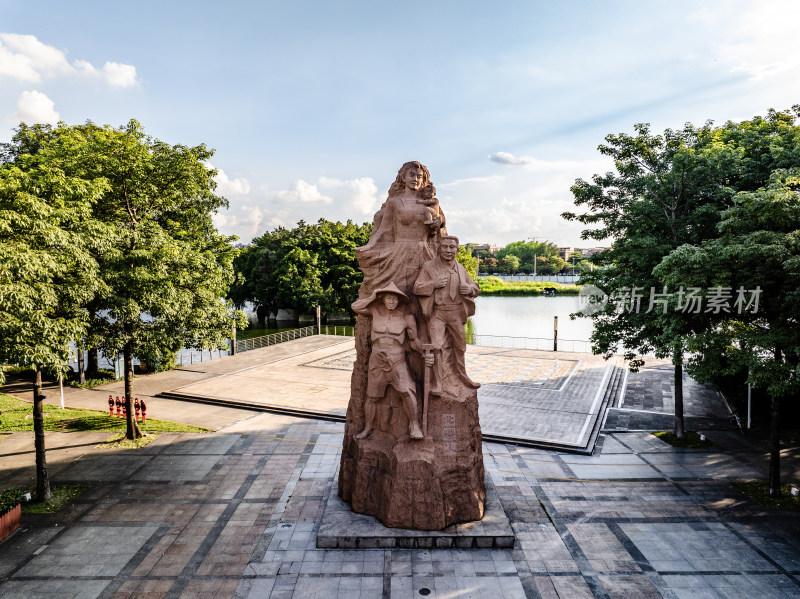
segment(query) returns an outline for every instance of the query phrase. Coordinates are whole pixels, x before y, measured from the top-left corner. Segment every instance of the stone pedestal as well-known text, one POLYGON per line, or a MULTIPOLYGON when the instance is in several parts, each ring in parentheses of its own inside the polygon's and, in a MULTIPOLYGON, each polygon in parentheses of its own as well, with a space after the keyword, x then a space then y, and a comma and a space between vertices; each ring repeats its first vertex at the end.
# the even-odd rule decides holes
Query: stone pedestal
POLYGON ((480 520, 452 525, 436 531, 390 528, 385 527, 374 517, 354 512, 351 507, 338 496, 338 483, 334 480, 317 535, 316 547, 327 549, 424 549, 443 548, 466 549, 512 549, 515 542, 515 535, 489 477, 485 481, 486 495, 484 517, 480 520))

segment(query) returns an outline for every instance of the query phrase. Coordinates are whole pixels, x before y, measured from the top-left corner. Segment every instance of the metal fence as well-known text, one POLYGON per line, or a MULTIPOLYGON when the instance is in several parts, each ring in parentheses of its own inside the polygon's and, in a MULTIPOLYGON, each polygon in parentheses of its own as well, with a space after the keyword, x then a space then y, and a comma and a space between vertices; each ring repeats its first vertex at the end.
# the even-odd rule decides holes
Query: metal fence
POLYGON ((334 326, 324 325, 322 328, 321 334, 329 335, 348 336, 354 336, 354 325, 334 326))
MULTIPOLYGON (((563 351, 570 352, 591 353, 591 343, 586 340, 558 339, 556 346, 552 338, 539 338, 485 335, 467 335, 467 343, 480 346, 547 351, 563 351)), ((292 340, 317 334, 344 336, 354 336, 354 326, 350 325, 337 326, 323 325, 318 334, 315 326, 310 326, 253 338, 238 340, 236 344, 237 353, 265 347, 292 340)))
POLYGON ((204 360, 210 360, 230 355, 230 351, 220 348, 202 350, 197 350, 184 348, 176 354, 176 364, 183 366, 203 362, 204 360))
POLYGON ((236 345, 237 353, 260 348, 316 334, 316 326, 309 326, 300 328, 248 339, 237 340, 236 345))
POLYGON ((553 338, 536 338, 489 335, 467 335, 467 342, 468 344, 481 346, 546 351, 559 351, 591 353, 591 342, 584 340, 558 339, 555 345, 553 338))

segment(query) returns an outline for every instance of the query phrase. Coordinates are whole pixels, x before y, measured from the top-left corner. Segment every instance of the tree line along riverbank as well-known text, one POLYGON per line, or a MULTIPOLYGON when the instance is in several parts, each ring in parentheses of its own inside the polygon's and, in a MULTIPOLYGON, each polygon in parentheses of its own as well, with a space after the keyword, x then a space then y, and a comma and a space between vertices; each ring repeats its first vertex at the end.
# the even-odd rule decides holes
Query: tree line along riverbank
POLYGON ((491 296, 537 296, 546 294, 561 295, 578 295, 580 289, 580 285, 570 285, 552 282, 506 281, 494 276, 487 277, 478 277, 477 281, 480 287, 480 295, 491 296))

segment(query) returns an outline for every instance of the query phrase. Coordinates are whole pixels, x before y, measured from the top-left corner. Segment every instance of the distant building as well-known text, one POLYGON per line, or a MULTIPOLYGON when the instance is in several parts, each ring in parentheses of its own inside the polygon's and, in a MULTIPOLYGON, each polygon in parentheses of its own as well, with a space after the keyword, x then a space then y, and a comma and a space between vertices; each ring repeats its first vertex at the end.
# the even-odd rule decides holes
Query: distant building
POLYGON ((584 258, 588 258, 596 254, 609 249, 609 247, 594 247, 592 248, 586 248, 580 249, 581 257, 584 258))
POLYGON ((569 261, 572 255, 575 251, 573 247, 569 246, 559 247, 558 252, 559 257, 565 261, 569 261))
POLYGON ((492 254, 494 254, 502 248, 502 247, 488 244, 483 244, 479 245, 475 244, 467 244, 467 246, 471 248, 474 254, 487 251, 492 254))

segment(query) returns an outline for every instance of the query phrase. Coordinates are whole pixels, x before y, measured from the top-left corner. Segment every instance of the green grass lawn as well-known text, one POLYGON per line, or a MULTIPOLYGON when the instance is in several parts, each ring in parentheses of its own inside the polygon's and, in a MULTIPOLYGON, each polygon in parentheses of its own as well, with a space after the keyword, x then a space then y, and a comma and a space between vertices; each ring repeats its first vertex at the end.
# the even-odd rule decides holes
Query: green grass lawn
POLYGON ((554 288, 556 295, 576 295, 580 292, 580 287, 576 285, 566 285, 561 283, 520 281, 504 281, 497 277, 490 276, 488 277, 479 277, 477 281, 482 295, 517 296, 522 296, 531 295, 535 296, 543 294, 545 288, 554 288))
MULTIPOLYGON (((45 404, 44 409, 45 414, 44 425, 46 431, 74 432, 79 431, 126 431, 126 422, 123 418, 110 416, 105 412, 95 410, 66 408, 62 409, 56 405, 45 404)), ((32 404, 5 394, 0 393, 0 431, 33 431, 32 404)), ((147 431, 168 432, 204 432, 208 429, 182 424, 148 418, 144 424, 139 427, 147 431)))
POLYGON ((43 502, 37 502, 35 487, 28 490, 31 494, 33 498, 32 502, 22 504, 22 512, 25 514, 34 514, 53 513, 70 504, 82 494, 89 489, 89 485, 60 485, 51 487, 51 492, 52 496, 50 500, 43 502))
POLYGON ((792 496, 791 491, 792 485, 788 484, 781 485, 781 498, 774 498, 769 496, 769 485, 765 482, 735 482, 731 484, 738 490, 765 508, 779 510, 800 511, 800 496, 792 496))
POLYGON ((123 380, 124 379, 115 379, 113 371, 105 369, 100 369, 97 374, 98 374, 97 378, 86 378, 86 382, 82 384, 79 383, 79 376, 77 372, 73 371, 69 371, 65 380, 65 383, 75 387, 86 388, 91 388, 123 380))
POLYGON ((708 439, 701 440, 699 433, 692 431, 685 431, 685 439, 679 439, 670 431, 659 432, 653 433, 656 437, 669 444, 676 447, 691 448, 706 448, 717 447, 714 443, 708 439))

